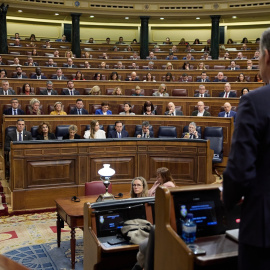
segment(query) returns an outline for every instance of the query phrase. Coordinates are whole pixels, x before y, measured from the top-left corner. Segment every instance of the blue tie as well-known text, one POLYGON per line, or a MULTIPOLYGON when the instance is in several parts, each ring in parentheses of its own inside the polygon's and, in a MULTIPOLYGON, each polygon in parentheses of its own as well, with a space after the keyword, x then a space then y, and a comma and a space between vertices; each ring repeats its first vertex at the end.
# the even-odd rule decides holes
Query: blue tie
POLYGON ((17 110, 15 110, 17 109, 13 110, 13 115, 17 115, 17 110))
POLYGON ((20 131, 19 136, 19 141, 22 141, 22 135, 20 131))
POLYGON ((121 138, 121 133, 118 133, 118 138, 121 138))

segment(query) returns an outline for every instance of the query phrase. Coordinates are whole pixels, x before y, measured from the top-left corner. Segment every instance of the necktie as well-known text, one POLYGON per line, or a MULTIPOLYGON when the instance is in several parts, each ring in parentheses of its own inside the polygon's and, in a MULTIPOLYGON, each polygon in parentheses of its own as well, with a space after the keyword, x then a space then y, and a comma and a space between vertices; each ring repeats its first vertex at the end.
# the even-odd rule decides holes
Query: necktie
POLYGON ((61 80, 61 77, 56 78, 59 80, 61 80))
POLYGON ((225 97, 226 98, 228 98, 228 92, 226 92, 225 97))
POLYGON ((15 108, 13 111, 13 115, 17 115, 17 112, 15 108))
POLYGON ((227 116, 225 117, 229 117, 229 112, 226 113, 227 116))
POLYGON ((146 134, 145 132, 143 137, 146 138, 146 134))
POLYGON ((118 138, 121 138, 121 133, 118 133, 118 138))
POLYGON ((22 141, 22 135, 23 134, 19 133, 19 141, 22 141))
POLYGON ((200 97, 203 97, 202 93, 201 95, 200 93, 200 97))
POLYGON ((4 91, 4 95, 8 95, 8 91, 4 91))
POLYGON ((74 95, 73 92, 73 90, 70 90, 70 95, 74 95))

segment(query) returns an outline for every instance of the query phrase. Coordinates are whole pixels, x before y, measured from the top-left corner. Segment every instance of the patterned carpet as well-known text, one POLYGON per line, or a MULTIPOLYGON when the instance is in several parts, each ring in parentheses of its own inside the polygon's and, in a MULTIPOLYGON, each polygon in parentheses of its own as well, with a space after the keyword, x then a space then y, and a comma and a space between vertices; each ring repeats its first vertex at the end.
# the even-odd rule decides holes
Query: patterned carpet
MULTIPOLYGON (((61 247, 57 248, 56 219, 56 212, 45 212, 47 213, 33 214, 19 215, 7 217, 1 217, 0 222, 0 253, 24 265, 30 269, 47 270, 59 270, 70 269, 70 230, 68 226, 62 229, 61 238, 61 247)), ((79 270, 83 269, 83 231, 77 228, 76 233, 77 244, 76 251, 76 269, 79 270)))

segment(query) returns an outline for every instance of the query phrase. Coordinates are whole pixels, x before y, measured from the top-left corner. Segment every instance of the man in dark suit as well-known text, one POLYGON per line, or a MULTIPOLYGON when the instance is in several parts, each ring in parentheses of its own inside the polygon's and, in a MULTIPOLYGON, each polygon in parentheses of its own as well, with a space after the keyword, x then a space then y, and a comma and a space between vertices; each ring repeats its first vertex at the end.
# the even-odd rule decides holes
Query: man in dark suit
POLYGON ((206 93, 206 90, 204 85, 200 85, 199 88, 199 93, 197 93, 193 96, 196 97, 203 97, 201 98, 206 97, 210 97, 210 94, 206 93))
POLYGON ((133 72, 131 72, 131 76, 126 78, 125 80, 128 81, 140 81, 139 77, 138 79, 137 76, 137 75, 135 71, 133 72))
POLYGON ((47 89, 43 90, 40 91, 40 95, 58 95, 58 92, 55 90, 53 90, 53 83, 51 81, 47 81, 46 83, 47 87, 47 89))
POLYGON ((108 135, 108 138, 122 138, 129 137, 129 135, 127 131, 125 130, 123 130, 123 125, 121 121, 116 121, 115 124, 115 130, 110 131, 108 135))
POLYGON ((201 78, 196 80, 198 81, 196 82, 210 82, 209 78, 207 78, 207 76, 206 72, 202 72, 201 74, 201 78))
POLYGON ((63 74, 61 68, 58 68, 56 74, 57 75, 52 75, 51 79, 62 80, 67 80, 67 79, 63 74))
POLYGON ((84 107, 83 100, 81 99, 77 99, 76 102, 76 107, 72 109, 69 113, 70 114, 84 115, 88 114, 88 111, 87 110, 82 107, 84 107))
POLYGON ((168 110, 168 111, 165 112, 165 115, 176 116, 183 115, 183 112, 175 109, 175 106, 173 102, 169 102, 167 106, 168 110))
POLYGON ((188 130, 189 128, 189 131, 182 134, 182 138, 189 139, 201 139, 201 134, 197 132, 196 128, 197 128, 196 124, 195 122, 191 122, 189 125, 188 130))
POLYGON ((24 115, 25 113, 24 111, 19 108, 19 102, 17 98, 12 98, 11 101, 11 107, 5 110, 4 110, 3 114, 8 115, 24 115))
POLYGON ((236 112, 231 110, 231 108, 232 108, 230 103, 229 102, 225 102, 227 103, 224 103, 224 111, 219 113, 218 116, 219 117, 233 117, 234 119, 234 123, 235 121, 237 112, 236 114, 236 112))
MULTIPOLYGON (((223 199, 225 207, 230 210, 235 205, 241 203, 241 218, 239 234, 238 270, 249 270, 253 269, 260 270, 270 269, 270 195, 270 183, 269 179, 270 171, 270 134, 269 123, 270 113, 269 109, 270 91, 270 85, 266 85, 241 97, 238 108, 236 125, 234 131, 230 153, 226 169, 224 173, 223 188, 223 199)), ((268 28, 262 35, 260 42, 260 57, 259 64, 263 81, 270 82, 270 29, 268 28)))
POLYGON ((219 95, 219 97, 225 98, 229 98, 236 97, 236 94, 233 92, 231 92, 231 87, 230 83, 226 83, 224 86, 224 92, 220 92, 219 95))
POLYGON ((26 76, 22 73, 22 69, 21 66, 17 66, 16 69, 16 74, 12 76, 12 78, 23 79, 25 78, 26 80, 27 76, 26 76))
POLYGON ((38 63, 33 61, 33 59, 30 55, 30 57, 28 57, 27 62, 26 61, 24 65, 27 66, 38 66, 38 63))
POLYGON ((239 70, 239 67, 236 66, 236 62, 233 60, 231 60, 230 65, 228 68, 228 70, 239 70))
POLYGON ((51 58, 49 59, 48 60, 48 64, 45 66, 50 67, 56 67, 57 65, 57 63, 54 63, 53 59, 51 58))
POLYGON ((47 77, 41 74, 42 72, 41 73, 41 69, 42 68, 38 67, 36 69, 36 74, 32 75, 31 78, 32 79, 47 79, 47 77))
POLYGON ((67 88, 69 89, 65 89, 62 91, 62 95, 80 95, 79 91, 77 91, 74 87, 74 82, 72 81, 68 81, 67 84, 67 88))
POLYGON ((2 89, 0 89, 0 95, 14 95, 16 94, 14 90, 13 89, 9 89, 9 82, 7 80, 3 80, 2 83, 2 89))
POLYGON ((71 68, 77 68, 77 67, 74 63, 73 65, 73 61, 72 58, 68 58, 67 63, 63 64, 64 67, 71 68))
POLYGON ((136 131, 134 137, 141 138, 153 138, 154 136, 154 135, 153 131, 150 131, 150 123, 147 121, 143 121, 142 126, 142 130, 140 131, 136 131))
POLYGON ((218 77, 214 79, 213 82, 227 82, 227 79, 224 78, 224 76, 223 72, 218 72, 217 76, 218 77))
POLYGON ((204 102, 200 101, 197 104, 198 110, 196 110, 192 112, 192 116, 211 116, 211 114, 205 110, 205 107, 204 102))
POLYGON ((21 141, 32 140, 32 136, 31 133, 25 130, 25 123, 23 119, 18 119, 16 125, 16 130, 14 130, 6 134, 5 142, 5 146, 4 147, 5 151, 10 151, 10 142, 13 141, 21 141))

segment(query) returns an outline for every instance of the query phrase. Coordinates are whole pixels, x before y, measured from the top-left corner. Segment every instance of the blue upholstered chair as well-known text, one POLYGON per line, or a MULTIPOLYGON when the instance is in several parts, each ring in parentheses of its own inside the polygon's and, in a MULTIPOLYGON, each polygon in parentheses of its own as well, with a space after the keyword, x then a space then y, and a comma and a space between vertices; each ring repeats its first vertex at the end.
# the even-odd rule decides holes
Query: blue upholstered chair
POLYGON ((62 140, 64 135, 69 133, 69 129, 68 131, 70 125, 59 125, 56 127, 55 134, 55 135, 58 140, 62 140))
POLYGON ((32 126, 31 129, 31 133, 33 140, 36 140, 38 133, 38 127, 40 126, 32 126))
POLYGON ((177 138, 177 134, 176 127, 172 126, 160 126, 159 129, 158 134, 158 138, 177 138))

